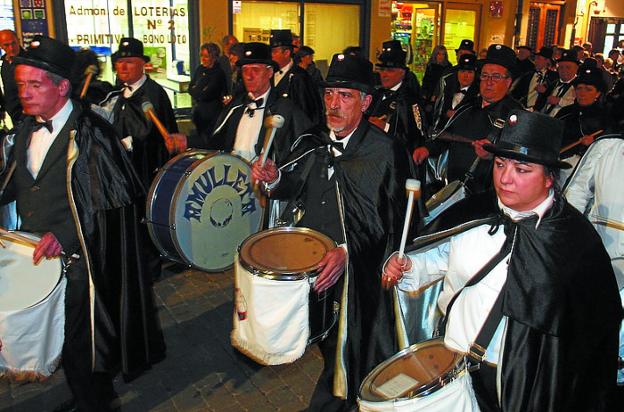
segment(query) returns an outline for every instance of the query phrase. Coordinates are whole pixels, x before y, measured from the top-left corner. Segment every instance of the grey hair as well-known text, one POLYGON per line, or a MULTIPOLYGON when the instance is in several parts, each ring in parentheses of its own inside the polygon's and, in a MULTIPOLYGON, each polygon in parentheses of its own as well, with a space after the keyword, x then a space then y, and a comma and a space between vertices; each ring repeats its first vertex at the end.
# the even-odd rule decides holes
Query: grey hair
POLYGON ((52 82, 55 86, 59 86, 60 83, 65 79, 68 83, 68 87, 69 87, 68 91, 67 96, 71 96, 72 87, 71 82, 66 78, 55 73, 49 72, 50 71, 45 71, 46 75, 52 82))

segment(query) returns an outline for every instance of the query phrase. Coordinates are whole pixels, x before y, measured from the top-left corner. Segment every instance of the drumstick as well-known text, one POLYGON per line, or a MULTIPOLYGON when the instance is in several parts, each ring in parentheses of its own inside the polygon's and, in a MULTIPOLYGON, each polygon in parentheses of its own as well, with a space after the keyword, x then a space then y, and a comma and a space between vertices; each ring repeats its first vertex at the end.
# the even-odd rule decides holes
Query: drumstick
POLYGON ((85 72, 86 76, 85 82, 81 91, 80 96, 81 100, 86 95, 88 88, 93 77, 97 70, 97 66, 93 65, 91 65, 86 68, 85 72))
POLYGON ((283 127, 285 120, 283 116, 276 114, 266 118, 264 124, 267 129, 267 134, 269 134, 269 138, 265 140, 265 144, 263 150, 261 161, 261 167, 264 167, 268 153, 272 145, 277 129, 283 127))
POLYGON ((151 102, 145 101, 142 105, 142 109, 144 113, 154 124, 165 141, 166 142, 170 142, 171 138, 168 131, 156 115, 154 111, 154 107, 151 102))
POLYGON ((462 143, 471 144, 475 141, 473 140, 459 135, 446 132, 443 132, 433 138, 435 139, 439 139, 445 141, 462 143))
POLYGON ((594 223, 606 226, 611 228, 620 230, 624 231, 624 223, 619 222, 611 219, 605 218, 598 216, 591 216, 593 220, 593 224, 594 223))
POLYGON ((400 246, 398 254, 400 260, 404 255, 404 251, 410 225, 414 200, 414 199, 420 197, 420 181, 416 179, 407 179, 406 182, 405 187, 408 192, 408 200, 406 208, 406 214, 400 246))
MULTIPOLYGON (((30 246, 34 248, 38 245, 40 238, 39 240, 31 238, 27 236, 21 235, 20 233, 9 231, 1 227, 0 228, 0 236, 4 236, 8 238, 13 239, 25 243, 30 246)), ((81 257, 77 254, 72 254, 71 257, 76 260, 81 257)), ((67 255, 63 252, 60 253, 64 256, 67 255)))
POLYGON ((562 153, 582 143, 582 140, 586 137, 592 137, 592 138, 600 134, 605 130, 601 129, 589 135, 585 136, 574 142, 563 147, 560 151, 560 153, 562 153))

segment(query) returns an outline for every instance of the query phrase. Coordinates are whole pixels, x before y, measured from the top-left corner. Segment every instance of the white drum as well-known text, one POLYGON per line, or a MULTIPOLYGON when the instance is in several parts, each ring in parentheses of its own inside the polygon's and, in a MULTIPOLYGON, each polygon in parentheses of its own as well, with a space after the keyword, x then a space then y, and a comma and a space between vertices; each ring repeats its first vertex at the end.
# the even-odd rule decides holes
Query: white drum
POLYGON ((338 306, 324 293, 318 294, 311 290, 317 275, 315 268, 326 253, 335 247, 335 243, 323 234, 307 228, 279 227, 260 232, 250 236, 241 244, 235 263, 235 310, 231 340, 234 347, 258 363, 265 365, 275 365, 292 362, 301 357, 309 344, 325 338, 336 321, 338 306))
POLYGON ((360 388, 358 399, 360 411, 379 412, 478 412, 479 410, 469 374, 465 366, 462 354, 450 350, 445 347, 441 337, 413 345, 401 351, 379 365, 365 378, 360 388))
POLYGON ((0 237, 4 247, 0 247, 0 338, 2 345, 0 352, 0 375, 19 381, 30 381, 43 380, 52 374, 59 365, 64 338, 64 327, 65 323, 64 306, 66 280, 62 273, 62 263, 60 259, 43 259, 36 267, 32 262, 34 247, 11 233, 0 237))

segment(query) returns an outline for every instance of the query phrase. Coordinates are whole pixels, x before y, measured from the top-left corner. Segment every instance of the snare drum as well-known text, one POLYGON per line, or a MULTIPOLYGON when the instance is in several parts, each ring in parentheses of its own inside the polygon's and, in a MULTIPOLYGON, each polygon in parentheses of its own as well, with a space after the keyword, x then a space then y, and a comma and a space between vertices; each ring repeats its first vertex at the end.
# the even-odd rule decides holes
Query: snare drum
POLYGON ((151 186, 148 196, 146 216, 150 235, 154 243, 164 257, 189 265, 205 271, 223 271, 232 265, 237 246, 248 236, 259 229, 262 212, 253 191, 250 166, 246 161, 234 155, 217 152, 195 150, 185 152, 174 157, 160 170, 151 186))
POLYGON ((466 369, 462 354, 452 351, 445 347, 442 338, 436 338, 409 347, 399 352, 375 368, 364 380, 360 388, 358 402, 361 411, 396 411, 415 412, 420 411, 437 412, 448 412, 453 411, 462 412, 479 411, 469 373, 466 369))
POLYGON ((336 247, 335 243, 325 235, 307 228, 279 227, 260 232, 250 236, 240 245, 235 270, 235 309, 233 330, 231 337, 232 345, 258 363, 266 365, 274 365, 291 362, 301 357, 309 344, 325 338, 336 321, 338 310, 337 304, 326 293, 318 294, 311 290, 317 275, 315 269, 318 263, 328 251, 336 247))
POLYGON ((64 305, 66 280, 62 273, 62 264, 60 259, 43 259, 36 267, 32 262, 34 247, 8 234, 0 237, 5 247, 0 247, 0 338, 2 342, 0 353, 0 375, 18 381, 30 381, 43 380, 52 374, 57 367, 60 360, 64 337, 64 326, 65 322, 64 305))

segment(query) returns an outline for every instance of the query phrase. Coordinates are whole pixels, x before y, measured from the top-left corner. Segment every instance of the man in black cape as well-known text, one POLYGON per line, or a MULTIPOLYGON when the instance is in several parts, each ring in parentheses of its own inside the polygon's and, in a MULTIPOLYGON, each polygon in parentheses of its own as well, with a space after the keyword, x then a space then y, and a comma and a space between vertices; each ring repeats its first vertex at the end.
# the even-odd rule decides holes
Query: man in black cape
MULTIPOLYGON (((332 238, 339 246, 329 251, 320 263, 314 293, 326 291, 341 305, 338 325, 320 345, 325 362, 325 366, 312 398, 309 410, 339 411, 353 408, 361 380, 378 361, 368 356, 377 310, 386 310, 390 298, 379 287, 380 265, 390 250, 399 244, 405 198, 404 183, 408 173, 407 159, 399 144, 362 118, 371 101, 372 79, 372 64, 363 58, 349 55, 337 54, 333 58, 325 84, 324 98, 327 109, 327 129, 318 127, 304 133, 296 144, 290 162, 285 163, 279 174, 273 162, 267 162, 264 168, 256 161, 252 169, 254 177, 261 182, 272 198, 285 199, 297 202, 304 211, 303 218, 295 224, 314 229, 332 238)), ((384 319, 385 328, 378 327, 392 341, 391 319, 384 319)))
POLYGON ((544 115, 514 110, 508 117, 499 142, 483 147, 495 155, 493 177, 496 194, 484 193, 459 203, 439 217, 436 223, 439 231, 417 238, 404 261, 394 255, 388 260, 383 277, 390 285, 398 281, 402 290, 415 290, 444 275, 444 286, 437 304, 445 314, 444 343, 448 349, 465 353, 470 364, 479 367, 470 374, 480 411, 606 411, 614 393, 618 351, 618 329, 622 316, 616 281, 609 258, 598 235, 589 221, 565 201, 557 185, 558 169, 570 166, 558 160, 562 136, 561 123, 544 115))
POLYGON ((35 264, 44 257, 62 256, 66 263, 65 336, 62 358, 64 370, 78 409, 88 411, 109 410, 109 403, 114 394, 111 378, 120 364, 124 374, 135 374, 150 366, 151 362, 164 356, 164 343, 153 312, 151 289, 145 283, 145 270, 141 261, 142 246, 137 236, 136 202, 143 196, 144 189, 112 128, 99 117, 70 99, 71 85, 66 76, 70 74, 75 54, 67 45, 43 36, 35 36, 27 52, 16 59, 16 76, 25 117, 16 127, 16 132, 3 140, 3 153, 8 156, 3 162, 2 181, 8 183, 2 191, 2 202, 16 200, 22 230, 42 236, 32 256, 35 264))

